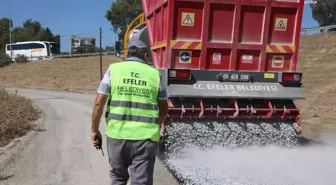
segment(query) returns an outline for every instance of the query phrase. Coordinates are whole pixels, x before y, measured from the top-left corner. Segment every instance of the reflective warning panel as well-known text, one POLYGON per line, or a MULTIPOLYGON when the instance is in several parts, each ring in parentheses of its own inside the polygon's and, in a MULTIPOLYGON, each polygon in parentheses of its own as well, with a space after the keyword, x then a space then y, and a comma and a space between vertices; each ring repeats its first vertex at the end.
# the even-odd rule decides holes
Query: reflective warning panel
POLYGON ((276 18, 275 29, 277 31, 286 31, 287 29, 287 22, 288 22, 287 18, 276 18))
POLYGON ((195 16, 195 14, 193 13, 182 12, 182 16, 181 23, 182 26, 194 26, 195 16))
POLYGON ((264 73, 264 78, 267 79, 274 79, 275 78, 275 74, 273 73, 264 73))

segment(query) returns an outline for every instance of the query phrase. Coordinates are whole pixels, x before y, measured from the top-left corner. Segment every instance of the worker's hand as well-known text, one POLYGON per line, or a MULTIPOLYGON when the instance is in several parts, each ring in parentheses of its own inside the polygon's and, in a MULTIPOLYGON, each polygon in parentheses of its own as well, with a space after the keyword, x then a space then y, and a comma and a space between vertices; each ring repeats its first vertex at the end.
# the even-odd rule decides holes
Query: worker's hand
POLYGON ((165 131, 165 127, 164 122, 162 125, 161 123, 160 132, 160 136, 164 136, 165 131))
POLYGON ((96 149, 100 149, 102 145, 102 136, 100 132, 101 131, 92 131, 91 138, 93 145, 96 149))

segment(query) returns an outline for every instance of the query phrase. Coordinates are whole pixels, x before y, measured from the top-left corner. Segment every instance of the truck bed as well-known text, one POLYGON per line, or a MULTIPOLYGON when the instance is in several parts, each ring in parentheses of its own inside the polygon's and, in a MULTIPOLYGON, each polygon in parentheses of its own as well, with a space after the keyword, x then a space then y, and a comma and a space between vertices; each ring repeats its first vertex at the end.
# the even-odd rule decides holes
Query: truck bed
POLYGON ((154 67, 161 69, 173 68, 180 69, 197 69, 255 71, 292 72, 296 71, 301 22, 304 4, 304 0, 290 0, 286 1, 270 0, 153 0, 142 0, 143 4, 152 52, 154 67))

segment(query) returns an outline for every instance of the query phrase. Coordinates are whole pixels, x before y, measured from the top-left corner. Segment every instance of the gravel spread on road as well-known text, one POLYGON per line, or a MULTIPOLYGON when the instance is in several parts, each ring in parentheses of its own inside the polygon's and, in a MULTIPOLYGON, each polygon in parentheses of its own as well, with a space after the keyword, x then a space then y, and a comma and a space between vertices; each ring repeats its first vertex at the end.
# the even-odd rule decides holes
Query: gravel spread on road
POLYGON ((336 160, 332 156, 336 148, 321 147, 317 148, 305 147, 299 147, 299 141, 295 138, 296 134, 293 125, 288 123, 277 123, 281 127, 276 127, 274 123, 265 123, 261 122, 257 123, 217 122, 172 122, 168 129, 169 136, 167 139, 167 148, 170 149, 166 163, 186 185, 290 185, 317 184, 332 185, 336 180, 332 170, 336 164, 336 160), (327 158, 317 157, 323 155, 327 158))

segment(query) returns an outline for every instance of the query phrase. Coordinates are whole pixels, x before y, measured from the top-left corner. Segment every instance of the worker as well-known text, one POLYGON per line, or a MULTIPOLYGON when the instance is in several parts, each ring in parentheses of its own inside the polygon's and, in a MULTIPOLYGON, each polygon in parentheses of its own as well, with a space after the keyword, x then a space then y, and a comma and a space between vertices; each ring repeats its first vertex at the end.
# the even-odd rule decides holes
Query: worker
POLYGON ((107 110, 105 115, 106 121, 107 150, 109 158, 111 185, 126 185, 129 179, 132 185, 153 185, 154 167, 158 144, 160 137, 160 130, 167 116, 168 110, 167 93, 165 84, 158 70, 148 65, 146 61, 147 51, 147 45, 139 39, 141 33, 138 33, 129 40, 128 47, 128 57, 125 61, 111 64, 105 74, 99 86, 95 100, 92 115, 92 141, 93 145, 96 149, 99 147, 102 136, 99 130, 99 124, 103 111, 105 103, 107 102, 107 110))

